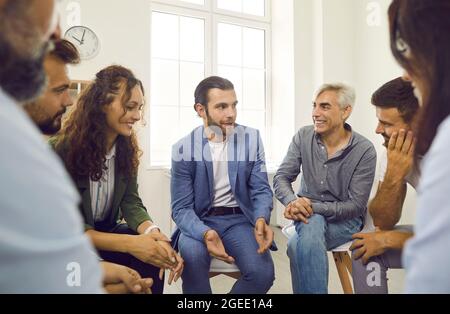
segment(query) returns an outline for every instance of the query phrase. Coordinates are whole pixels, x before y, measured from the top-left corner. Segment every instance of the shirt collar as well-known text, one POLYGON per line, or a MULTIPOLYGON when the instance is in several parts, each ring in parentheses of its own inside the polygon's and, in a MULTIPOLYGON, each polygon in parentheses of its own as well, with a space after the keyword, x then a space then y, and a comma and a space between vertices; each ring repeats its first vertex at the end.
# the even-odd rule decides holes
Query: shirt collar
POLYGON ((106 156, 106 160, 109 160, 115 157, 116 155, 116 145, 115 143, 113 147, 112 147, 110 151, 106 156))
MULTIPOLYGON (((351 126, 347 123, 344 124, 344 129, 345 129, 351 132, 351 137, 348 144, 343 150, 344 150, 353 143, 354 137, 354 133, 351 126)), ((317 143, 323 145, 320 134, 314 132, 315 140, 316 138, 317 143)))

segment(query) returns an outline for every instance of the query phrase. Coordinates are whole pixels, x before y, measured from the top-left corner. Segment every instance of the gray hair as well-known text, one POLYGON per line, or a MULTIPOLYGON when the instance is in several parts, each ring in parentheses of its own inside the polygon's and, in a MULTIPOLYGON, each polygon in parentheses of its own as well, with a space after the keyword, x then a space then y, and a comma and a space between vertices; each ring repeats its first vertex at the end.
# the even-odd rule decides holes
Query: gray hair
POLYGON ((346 84, 342 83, 333 83, 329 84, 324 84, 317 90, 316 94, 316 98, 326 91, 333 91, 337 93, 338 95, 339 106, 343 109, 347 106, 352 106, 350 107, 354 108, 356 99, 355 89, 352 87, 346 84))

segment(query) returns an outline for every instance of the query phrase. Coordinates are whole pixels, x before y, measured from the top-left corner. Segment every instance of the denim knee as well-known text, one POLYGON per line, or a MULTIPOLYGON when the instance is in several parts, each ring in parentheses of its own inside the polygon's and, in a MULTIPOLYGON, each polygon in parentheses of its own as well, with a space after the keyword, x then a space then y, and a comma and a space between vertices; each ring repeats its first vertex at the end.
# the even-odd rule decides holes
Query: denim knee
POLYGON ((298 235, 296 234, 289 238, 287 246, 287 254, 289 258, 294 258, 296 255, 297 245, 298 239, 298 235))
POLYGON ((262 290, 260 293, 266 293, 272 286, 275 279, 274 265, 273 262, 268 263, 261 263, 257 264, 253 267, 242 274, 246 280, 250 281, 255 284, 255 286, 262 290))
MULTIPOLYGON (((305 249, 326 248, 325 232, 326 226, 326 221, 324 217, 316 214, 311 217, 308 224, 300 223, 296 223, 297 238, 296 243, 298 248, 299 244, 304 250, 305 249)), ((294 243, 293 239, 292 246, 294 243)))
POLYGON ((206 245, 199 241, 185 236, 181 236, 179 240, 179 252, 181 256, 185 262, 185 268, 194 265, 199 266, 202 264, 208 264, 208 270, 209 268, 209 264, 211 258, 207 250, 206 245))

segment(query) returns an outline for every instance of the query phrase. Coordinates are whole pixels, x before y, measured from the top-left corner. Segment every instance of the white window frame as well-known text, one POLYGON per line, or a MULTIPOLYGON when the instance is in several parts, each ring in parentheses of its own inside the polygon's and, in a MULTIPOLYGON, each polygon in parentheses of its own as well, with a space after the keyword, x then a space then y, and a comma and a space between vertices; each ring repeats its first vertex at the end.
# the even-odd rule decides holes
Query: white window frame
POLYGON ((265 16, 260 16, 254 15, 228 10, 218 8, 218 3, 216 0, 212 0, 212 11, 216 14, 227 16, 234 18, 236 17, 239 18, 247 20, 254 20, 252 21, 260 22, 271 23, 271 0, 266 0, 265 3, 265 16))
MULTIPOLYGON (((205 66, 205 77, 211 76, 218 72, 218 54, 217 47, 218 23, 224 23, 264 30, 266 42, 265 47, 265 55, 266 79, 265 90, 266 94, 265 121, 265 137, 263 140, 265 145, 266 161, 270 161, 271 133, 271 125, 272 85, 271 76, 272 72, 271 35, 271 0, 266 0, 265 17, 255 16, 227 10, 217 9, 217 0, 205 0, 205 5, 203 6, 177 0, 151 0, 150 7, 150 16, 154 11, 163 13, 172 14, 195 18, 200 18, 205 20, 205 54, 204 58, 205 66)), ((170 168, 170 164, 152 165, 151 156, 151 136, 147 140, 148 146, 148 158, 146 158, 147 170, 157 170, 170 168)), ((152 107, 149 103, 146 120, 150 122, 152 107)), ((150 28, 152 25, 152 18, 150 18, 150 28)), ((151 49, 150 51, 150 60, 152 60, 151 49)), ((153 79, 150 72, 150 80, 153 79)), ((170 143, 167 145, 172 145, 175 143, 170 143)))

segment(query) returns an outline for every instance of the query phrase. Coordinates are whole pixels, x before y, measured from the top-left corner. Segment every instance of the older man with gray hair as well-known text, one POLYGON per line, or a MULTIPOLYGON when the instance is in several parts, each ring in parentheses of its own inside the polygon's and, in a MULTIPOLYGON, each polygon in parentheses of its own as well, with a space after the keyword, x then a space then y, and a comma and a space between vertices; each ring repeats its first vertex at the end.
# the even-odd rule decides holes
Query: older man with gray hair
POLYGON ((277 199, 286 207, 284 214, 287 219, 294 221, 296 233, 289 241, 287 253, 290 259, 291 273, 294 293, 328 293, 328 266, 327 251, 352 240, 352 235, 362 229, 366 211, 366 207, 374 178, 376 163, 376 152, 371 142, 361 135, 353 131, 350 125, 346 123, 355 104, 355 93, 353 88, 341 83, 336 84, 326 84, 320 87, 313 105, 312 117, 314 125, 301 128, 294 137, 286 155, 274 178, 274 188, 277 199), (301 172, 301 182, 299 191, 295 193, 291 185, 301 172))

